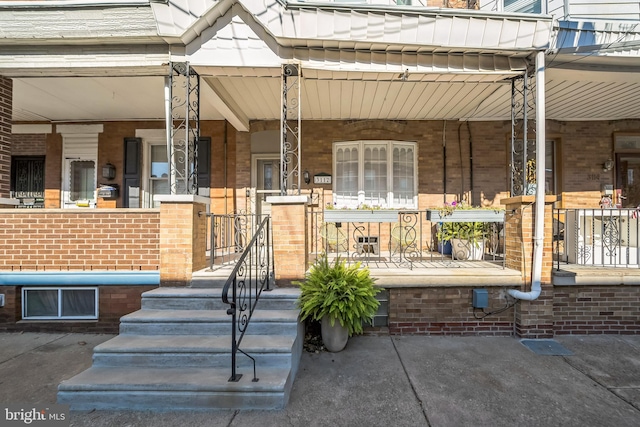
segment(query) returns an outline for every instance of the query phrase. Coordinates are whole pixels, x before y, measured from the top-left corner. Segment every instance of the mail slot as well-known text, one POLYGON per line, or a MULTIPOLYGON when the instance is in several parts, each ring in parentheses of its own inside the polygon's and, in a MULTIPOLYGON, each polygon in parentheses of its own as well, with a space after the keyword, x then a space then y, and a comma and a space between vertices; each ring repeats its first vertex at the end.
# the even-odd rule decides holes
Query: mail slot
POLYGON ((118 186, 114 184, 115 185, 101 185, 98 190, 98 197, 106 199, 110 199, 117 198, 118 196, 118 186))

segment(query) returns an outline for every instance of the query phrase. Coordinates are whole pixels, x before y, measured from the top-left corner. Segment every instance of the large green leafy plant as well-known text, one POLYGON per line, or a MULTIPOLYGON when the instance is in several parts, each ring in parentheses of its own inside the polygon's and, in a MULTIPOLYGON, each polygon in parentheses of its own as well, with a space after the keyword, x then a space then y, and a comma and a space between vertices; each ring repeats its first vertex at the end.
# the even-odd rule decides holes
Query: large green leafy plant
POLYGON ((442 242, 447 242, 454 238, 467 240, 473 243, 477 247, 485 239, 488 232, 488 227, 486 223, 478 222, 444 222, 440 227, 438 231, 438 240, 442 242))
POLYGON ((360 263, 349 265, 342 259, 338 258, 331 264, 324 254, 312 265, 303 282, 295 282, 300 286, 301 294, 298 300, 298 306, 301 310, 301 320, 309 318, 320 321, 325 315, 329 316, 332 327, 337 319, 342 326, 348 329, 349 335, 358 334, 363 332, 362 322, 371 323, 380 303, 374 298, 381 290, 374 286, 375 279, 371 277, 368 267, 362 268, 360 263))

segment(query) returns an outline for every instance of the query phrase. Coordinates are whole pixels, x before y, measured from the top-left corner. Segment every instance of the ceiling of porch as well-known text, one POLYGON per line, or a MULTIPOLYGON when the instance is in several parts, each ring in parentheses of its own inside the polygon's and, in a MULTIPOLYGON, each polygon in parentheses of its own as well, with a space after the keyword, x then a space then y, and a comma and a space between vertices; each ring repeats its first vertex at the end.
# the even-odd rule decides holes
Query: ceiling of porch
MULTIPOLYGON (((510 118, 510 74, 409 74, 406 78, 391 72, 321 72, 303 69, 302 118, 310 120, 366 119, 407 120, 439 120, 443 119, 506 120, 510 118)), ((164 118, 164 77, 135 76, 107 77, 97 75, 84 77, 34 77, 14 78, 13 122, 64 121, 160 120, 164 118)), ((601 70, 591 68, 588 72, 553 66, 562 63, 556 58, 547 70, 547 118, 562 120, 611 120, 640 117, 640 74, 634 69, 601 70)), ((207 120, 229 119, 230 114, 248 121, 279 119, 281 96, 279 68, 218 73, 215 77, 204 77, 202 82, 201 118, 207 120)))

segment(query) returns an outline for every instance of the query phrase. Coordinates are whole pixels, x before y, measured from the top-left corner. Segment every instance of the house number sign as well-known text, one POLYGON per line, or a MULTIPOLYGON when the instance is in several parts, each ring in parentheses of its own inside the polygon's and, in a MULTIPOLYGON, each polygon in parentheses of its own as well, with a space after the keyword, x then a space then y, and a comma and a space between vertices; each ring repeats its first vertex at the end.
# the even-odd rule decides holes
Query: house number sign
POLYGON ((332 182, 332 176, 327 174, 317 174, 319 175, 314 175, 314 184, 331 184, 332 182))

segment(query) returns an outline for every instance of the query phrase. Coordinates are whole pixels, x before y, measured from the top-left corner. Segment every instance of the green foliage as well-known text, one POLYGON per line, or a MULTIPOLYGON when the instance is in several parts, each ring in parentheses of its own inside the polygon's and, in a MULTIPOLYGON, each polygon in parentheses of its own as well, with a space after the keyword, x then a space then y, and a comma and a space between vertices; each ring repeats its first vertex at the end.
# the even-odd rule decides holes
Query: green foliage
POLYGON ((311 317, 314 320, 320 320, 323 316, 328 315, 333 326, 337 319, 342 326, 347 328, 350 336, 354 334, 359 334, 363 332, 362 325, 363 321, 370 324, 378 308, 379 303, 374 296, 382 290, 374 287, 375 279, 370 276, 369 268, 362 268, 360 263, 349 265, 343 260, 338 257, 332 265, 324 254, 314 264, 306 275, 304 281, 295 283, 301 286, 301 294, 298 300, 298 306, 301 310, 301 320, 311 317))
POLYGON ((488 231, 488 224, 481 222, 443 222, 438 231, 437 237, 440 242, 447 242, 454 238, 468 240, 473 243, 478 247, 480 242, 484 239, 488 231))

